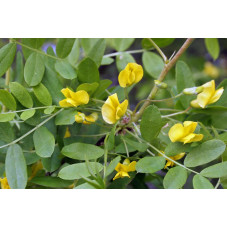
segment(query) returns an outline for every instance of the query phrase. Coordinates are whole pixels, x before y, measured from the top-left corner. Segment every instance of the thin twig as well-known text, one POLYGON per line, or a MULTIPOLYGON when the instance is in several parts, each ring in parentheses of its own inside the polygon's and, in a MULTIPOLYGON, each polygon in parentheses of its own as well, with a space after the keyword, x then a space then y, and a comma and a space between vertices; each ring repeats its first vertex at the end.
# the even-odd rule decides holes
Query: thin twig
POLYGON ((51 116, 42 122, 31 130, 22 136, 15 140, 9 143, 2 146, 0 146, 0 149, 6 147, 7 147, 18 142, 29 135, 30 134, 43 125, 47 122, 54 117, 64 109, 60 109, 59 111, 55 113, 51 116))

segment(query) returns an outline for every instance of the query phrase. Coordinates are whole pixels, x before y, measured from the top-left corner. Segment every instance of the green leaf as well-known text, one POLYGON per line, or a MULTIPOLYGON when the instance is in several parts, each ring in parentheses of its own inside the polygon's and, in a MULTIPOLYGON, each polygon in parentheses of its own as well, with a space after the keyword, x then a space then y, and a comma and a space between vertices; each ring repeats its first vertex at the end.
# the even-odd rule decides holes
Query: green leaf
POLYGON ((9 68, 13 62, 16 52, 17 47, 15 43, 10 43, 4 46, 0 49, 0 77, 4 75, 4 74, 9 68))
POLYGON ((152 52, 144 52, 142 56, 142 61, 146 72, 152 77, 156 79, 157 79, 164 67, 164 63, 161 57, 158 55, 152 52))
POLYGON ((5 166, 6 174, 7 179, 11 189, 23 189, 26 187, 27 181, 27 168, 24 156, 22 150, 20 146, 16 144, 14 144, 9 147, 7 151, 5 166))
POLYGON ((39 84, 42 80, 44 74, 45 68, 45 67, 42 56, 39 54, 34 52, 34 53, 30 55, 25 64, 24 73, 24 78, 26 82, 29 86, 35 86, 39 84))
MULTIPOLYGON (((178 61, 176 65, 176 75, 177 89, 178 93, 180 93, 186 88, 194 87, 195 85, 195 84, 193 80, 192 74, 190 69, 186 63, 182 61, 178 61)), ((193 98, 193 97, 188 95, 184 95, 179 98, 184 108, 185 108, 189 107, 190 103, 190 102, 193 98)))
POLYGON ((54 172, 55 171, 61 166, 61 162, 63 157, 61 154, 58 146, 55 146, 55 149, 52 155, 50 156, 52 157, 46 158, 42 158, 42 163, 46 171, 50 172, 54 172))
POLYGON ((13 141, 14 139, 14 133, 13 129, 10 124, 9 122, 3 122, 5 123, 0 123, 0 136, 1 140, 7 143, 9 143, 13 141))
POLYGON ((73 38, 59 38, 57 42, 56 50, 57 54, 58 57, 62 58, 66 58, 70 53, 74 44, 75 39, 73 38))
POLYGON ((184 165, 186 165, 188 167, 194 167, 202 165, 210 162, 216 159, 224 152, 226 147, 225 143, 220 140, 213 139, 205 142, 200 145, 193 148, 191 150, 184 160, 184 165))
POLYGON ((44 111, 45 114, 50 114, 55 110, 55 106, 51 106, 51 107, 46 108, 44 111))
POLYGON ((107 167, 106 172, 106 176, 108 176, 112 173, 119 162, 120 162, 121 158, 122 157, 118 156, 112 160, 107 167))
POLYGON ((59 101, 63 99, 64 97, 62 93, 61 92, 62 87, 63 89, 63 85, 61 81, 59 76, 56 75, 58 74, 49 67, 47 65, 46 68, 43 80, 42 82, 46 87, 50 93, 54 104, 57 105, 59 105, 59 101))
POLYGON ((88 83, 99 82, 99 72, 97 67, 94 61, 89 58, 86 58, 82 60, 78 66, 78 79, 80 82, 81 83, 88 83))
POLYGON ((154 173, 164 168, 166 161, 166 159, 162 157, 158 157, 159 156, 155 157, 145 157, 139 160, 136 165, 136 169, 138 173, 154 173))
MULTIPOLYGON (((61 179, 70 180, 79 179, 84 177, 88 177, 91 175, 87 167, 87 164, 85 163, 79 163, 75 164, 69 165, 61 169, 58 175, 61 179)), ((100 163, 93 162, 89 162, 89 164, 91 168, 91 169, 95 174, 98 170, 99 173, 103 168, 103 164, 102 166, 100 163)))
POLYGON ((54 151, 55 145, 55 140, 53 135, 52 134, 46 127, 42 126, 41 127, 37 129, 33 135, 33 140, 36 152, 39 156, 44 158, 48 157, 52 157, 51 156, 54 151))
POLYGON ((3 104, 4 105, 9 109, 15 111, 16 109, 16 102, 13 96, 6 90, 1 89, 0 92, 0 100, 3 104))
POLYGON ((89 53, 94 46, 100 39, 98 38, 82 38, 81 40, 81 44, 83 48, 86 55, 89 53))
POLYGON ((164 178, 163 184, 165 189, 177 189, 182 188, 185 183, 186 183, 187 177, 187 171, 183 168, 179 166, 172 168, 169 170, 164 178))
POLYGON ((79 143, 73 143, 64 147, 63 148, 61 152, 64 155, 70 158, 80 160, 93 160, 98 158, 104 155, 104 150, 101 148, 97 146, 91 144, 79 143))
POLYGON ((107 79, 103 79, 105 80, 100 80, 99 86, 93 95, 94 97, 99 98, 104 94, 102 93, 106 93, 105 91, 112 83, 112 81, 107 79))
POLYGON ((83 90, 87 91, 87 92, 89 95, 90 96, 96 91, 99 86, 99 83, 95 82, 93 83, 84 83, 78 86, 76 90, 76 91, 83 90))
POLYGON ((3 114, 5 113, 1 114, 0 115, 0 122, 7 122, 13 120, 16 114, 17 113, 11 113, 3 114))
POLYGON ((163 126, 163 124, 160 112, 157 106, 152 105, 148 107, 147 107, 144 112, 142 116, 141 125, 140 123, 140 128, 142 136, 146 141, 150 142, 155 138, 157 137, 160 131, 163 126))
POLYGON ((218 57, 220 53, 220 48, 219 43, 217 38, 205 38, 205 45, 207 50, 214 60, 216 60, 218 57))
POLYGON ((21 119, 25 121, 30 118, 35 114, 35 109, 29 109, 31 110, 27 110, 23 112, 20 116, 21 119))
POLYGON ((69 125, 74 123, 75 121, 75 116, 77 112, 75 109, 66 109, 68 110, 64 110, 56 116, 55 123, 57 125, 69 125))
POLYGON ((30 165, 36 163, 39 159, 40 161, 40 158, 36 153, 32 152, 33 153, 29 152, 24 152, 24 156, 26 161, 26 165, 30 165))
MULTIPOLYGON (((175 39, 173 38, 152 38, 152 39, 156 44, 157 46, 161 48, 161 47, 165 47, 168 46, 173 43, 175 39)), ((148 38, 144 38, 142 41, 142 47, 145 49, 149 49, 153 47, 153 45, 149 40, 148 38)))
POLYGON ((74 69, 71 65, 71 64, 65 61, 57 61, 55 64, 55 68, 56 70, 60 75, 61 76, 66 79, 70 79, 71 80, 76 78, 77 76, 77 75, 74 69))
POLYGON ((74 66, 77 62, 79 60, 80 52, 80 44, 79 39, 75 39, 77 40, 75 41, 71 51, 67 58, 70 64, 74 66))
POLYGON ((46 187, 53 188, 66 188, 72 184, 73 182, 74 181, 64 180, 63 180, 57 177, 44 176, 42 177, 35 177, 29 182, 46 187))
POLYGON ((23 86, 16 82, 10 82, 9 85, 9 87, 11 91, 16 98, 23 106, 28 108, 32 108, 33 104, 33 101, 29 93, 23 86))
MULTIPOLYGON (((40 49, 40 48, 43 44, 45 41, 45 39, 43 38, 22 38, 22 44, 23 44, 34 49, 40 49)), ((34 53, 34 51, 29 49, 30 48, 24 47, 22 45, 22 51, 25 59, 27 60, 29 56, 33 53, 34 53)))
POLYGON ((227 175, 227 161, 224 162, 220 163, 219 163, 212 166, 206 168, 202 170, 200 174, 205 177, 214 178, 226 177, 227 175))
POLYGON ((52 98, 47 88, 41 83, 40 84, 34 87, 33 88, 34 93, 38 100, 44 105, 48 106, 52 105, 52 98))
POLYGON ((113 41, 114 48, 118 51, 124 51, 128 49, 132 44, 135 40, 135 38, 114 38, 113 41))
POLYGON ((117 68, 119 72, 123 70, 127 65, 129 63, 135 63, 135 60, 131 54, 127 53, 123 53, 119 55, 116 58, 116 62, 117 68))
POLYGON ((114 59, 109 57, 103 57, 101 63, 101 65, 109 65, 113 63, 114 61, 114 59))
POLYGON ((17 52, 16 59, 16 67, 15 72, 16 76, 15 79, 18 83, 22 84, 24 80, 24 70, 23 57, 21 52, 17 52))
POLYGON ((184 144, 180 142, 176 142, 174 143, 169 143, 166 148, 165 150, 165 154, 170 157, 170 156, 174 156, 184 152, 191 146, 188 144, 184 144))
POLYGON ((101 63, 103 55, 104 55, 105 50, 106 46, 106 42, 105 39, 102 38, 101 40, 100 38, 90 50, 88 53, 88 57, 94 61, 96 63, 97 67, 99 67, 101 63))
POLYGON ((193 188, 196 189, 214 189, 213 185, 211 184, 209 180, 202 176, 198 174, 194 176, 193 179, 193 188))

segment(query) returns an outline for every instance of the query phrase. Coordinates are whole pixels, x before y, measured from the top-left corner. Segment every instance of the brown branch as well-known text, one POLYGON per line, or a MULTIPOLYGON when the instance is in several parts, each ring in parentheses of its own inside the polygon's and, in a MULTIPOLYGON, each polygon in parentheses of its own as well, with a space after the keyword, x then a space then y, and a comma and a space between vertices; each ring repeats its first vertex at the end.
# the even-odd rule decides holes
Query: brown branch
MULTIPOLYGON (((193 41, 195 39, 191 38, 188 38, 176 54, 168 64, 165 64, 164 68, 163 69, 158 78, 158 79, 161 83, 165 78, 170 69, 173 67, 181 56, 183 54, 193 41)), ((138 121, 141 116, 143 113, 146 107, 150 104, 150 100, 152 100, 155 96, 158 90, 158 87, 156 86, 154 86, 149 95, 146 102, 142 105, 140 109, 137 113, 133 118, 132 121, 134 122, 138 121)))

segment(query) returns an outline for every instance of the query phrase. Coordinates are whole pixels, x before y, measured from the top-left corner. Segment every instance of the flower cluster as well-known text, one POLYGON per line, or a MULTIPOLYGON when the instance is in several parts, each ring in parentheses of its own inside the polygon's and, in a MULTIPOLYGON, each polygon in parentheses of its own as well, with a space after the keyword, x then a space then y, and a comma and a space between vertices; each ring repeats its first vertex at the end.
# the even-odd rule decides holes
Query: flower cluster
MULTIPOLYGON (((204 108, 208 105, 213 103, 219 100, 224 90, 223 88, 215 89, 215 84, 214 80, 206 83, 199 87, 188 88, 184 89, 183 94, 187 95, 196 94, 197 98, 191 102, 191 106, 195 108, 204 108)), ((118 122, 124 116, 130 119, 130 117, 127 112, 129 101, 126 99, 120 103, 116 92, 108 97, 101 108, 102 117, 105 122, 109 124, 114 124, 118 122)), ((169 131, 168 135, 172 143, 179 142, 186 144, 196 142, 203 140, 203 134, 199 134, 195 133, 196 128, 198 124, 197 122, 189 121, 185 121, 182 123, 178 123, 172 126, 169 131)), ((119 74, 118 80, 121 87, 124 88, 131 86, 134 84, 139 82, 143 77, 143 70, 142 66, 135 63, 128 63, 126 67, 119 74)), ((81 105, 85 105, 89 103, 89 97, 88 93, 84 90, 74 92, 68 88, 60 90, 66 98, 58 103, 62 107, 77 107, 81 105)), ((130 162, 130 159, 125 159, 123 163, 118 163, 115 169, 117 173, 113 179, 114 180, 125 177, 130 177, 128 173, 131 172, 136 171, 136 161, 130 162)), ((95 112, 89 115, 85 115, 85 114, 81 112, 77 112, 75 116, 75 122, 85 124, 90 124, 95 122, 98 118, 98 114, 95 112)), ((180 154, 167 158, 166 159, 166 163, 164 169, 175 166, 175 161, 182 159, 185 155, 184 151, 180 154)), ((155 85, 159 88, 166 89, 168 85, 158 80, 155 80, 155 85)), ((67 127, 65 135, 65 138, 71 136, 69 129, 67 127)), ((165 153, 161 151, 163 154, 165 153)))

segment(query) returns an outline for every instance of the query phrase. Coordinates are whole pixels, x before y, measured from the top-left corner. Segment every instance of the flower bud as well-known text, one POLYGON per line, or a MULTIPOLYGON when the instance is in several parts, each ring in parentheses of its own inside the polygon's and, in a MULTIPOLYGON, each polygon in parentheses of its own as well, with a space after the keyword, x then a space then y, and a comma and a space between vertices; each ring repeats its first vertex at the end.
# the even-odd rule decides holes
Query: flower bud
POLYGON ((156 86, 162 89, 165 89, 169 86, 167 84, 158 80, 154 80, 156 86))
POLYGON ((196 95, 202 92, 203 91, 203 87, 201 85, 200 87, 196 87, 186 88, 183 90, 183 93, 186 95, 196 95))

